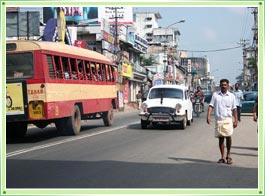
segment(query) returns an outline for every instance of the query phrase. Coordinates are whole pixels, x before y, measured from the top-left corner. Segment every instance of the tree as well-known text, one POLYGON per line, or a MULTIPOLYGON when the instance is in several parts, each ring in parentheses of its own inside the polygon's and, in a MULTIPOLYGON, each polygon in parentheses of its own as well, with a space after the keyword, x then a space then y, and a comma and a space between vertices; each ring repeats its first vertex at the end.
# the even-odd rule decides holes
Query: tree
POLYGON ((157 65, 158 64, 155 59, 153 55, 151 55, 147 58, 144 56, 139 57, 142 59, 140 59, 141 61, 141 65, 146 66, 150 66, 157 65))
POLYGON ((257 61, 255 57, 251 57, 248 62, 248 68, 252 68, 256 70, 257 70, 257 61))

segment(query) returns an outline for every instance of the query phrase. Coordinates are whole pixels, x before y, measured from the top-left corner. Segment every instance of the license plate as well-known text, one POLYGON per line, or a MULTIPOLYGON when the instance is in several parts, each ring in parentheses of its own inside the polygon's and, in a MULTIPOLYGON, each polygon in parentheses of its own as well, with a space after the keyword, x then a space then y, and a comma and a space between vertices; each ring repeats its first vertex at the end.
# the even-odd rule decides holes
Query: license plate
POLYGON ((169 118, 167 117, 155 117, 154 116, 153 121, 162 122, 168 122, 169 120, 169 118))
POLYGON ((33 106, 32 102, 30 105, 29 103, 29 112, 30 118, 35 119, 43 118, 44 116, 43 104, 41 102, 38 106, 34 107, 33 106))

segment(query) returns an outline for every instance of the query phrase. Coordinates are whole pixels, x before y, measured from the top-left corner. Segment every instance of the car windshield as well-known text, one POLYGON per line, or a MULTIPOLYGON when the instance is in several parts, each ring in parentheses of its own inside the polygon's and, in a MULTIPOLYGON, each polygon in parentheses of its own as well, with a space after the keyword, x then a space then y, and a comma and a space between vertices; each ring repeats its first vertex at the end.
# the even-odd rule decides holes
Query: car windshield
POLYGON ((183 99, 183 91, 179 89, 167 88, 154 88, 156 89, 152 89, 149 95, 149 99, 155 99, 163 97, 164 98, 168 98, 183 99))
POLYGON ((244 96, 244 100, 247 101, 255 101, 256 97, 257 97, 257 93, 245 93, 244 96))

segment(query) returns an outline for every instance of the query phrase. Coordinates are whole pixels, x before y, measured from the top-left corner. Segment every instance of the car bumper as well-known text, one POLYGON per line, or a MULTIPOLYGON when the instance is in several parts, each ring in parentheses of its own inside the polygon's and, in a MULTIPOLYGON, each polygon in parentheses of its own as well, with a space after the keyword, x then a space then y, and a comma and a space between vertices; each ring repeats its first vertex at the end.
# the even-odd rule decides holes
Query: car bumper
POLYGON ((166 113, 147 113, 141 112, 139 115, 143 121, 159 123, 178 123, 184 120, 186 116, 185 114, 181 115, 166 113))

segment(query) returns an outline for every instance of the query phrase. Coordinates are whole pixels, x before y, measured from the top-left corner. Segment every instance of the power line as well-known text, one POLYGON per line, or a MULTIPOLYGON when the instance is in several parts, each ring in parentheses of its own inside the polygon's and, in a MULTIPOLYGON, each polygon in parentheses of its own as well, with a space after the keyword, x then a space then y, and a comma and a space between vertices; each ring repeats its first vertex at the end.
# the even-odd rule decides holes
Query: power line
POLYGON ((241 48, 243 46, 236 46, 238 47, 225 48, 221 49, 209 50, 202 50, 198 51, 194 50, 181 50, 179 51, 193 52, 216 52, 230 50, 238 48, 241 48))

